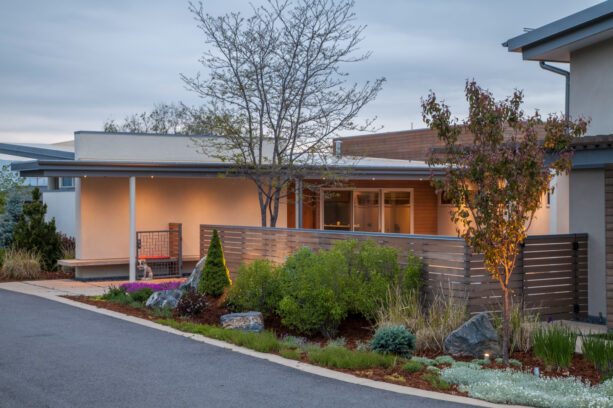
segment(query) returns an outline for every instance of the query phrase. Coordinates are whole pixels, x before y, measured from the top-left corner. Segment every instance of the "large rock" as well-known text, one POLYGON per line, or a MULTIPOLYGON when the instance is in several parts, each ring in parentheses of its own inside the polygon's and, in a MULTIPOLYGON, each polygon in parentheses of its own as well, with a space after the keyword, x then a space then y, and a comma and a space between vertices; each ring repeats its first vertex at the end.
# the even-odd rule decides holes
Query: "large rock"
POLYGON ((156 307, 163 308, 167 306, 173 309, 177 307, 179 301, 183 294, 183 291, 178 289, 174 289, 170 290, 163 290, 154 292, 148 299, 146 302, 146 306, 151 307, 156 307))
POLYGON ((200 281, 202 276, 204 264, 206 260, 206 255, 197 263, 189 277, 180 285, 179 289, 184 290, 190 290, 197 291, 199 286, 200 281))
POLYGON ((238 313, 228 314, 221 316, 221 322, 223 327, 229 329, 233 329, 252 332, 261 332, 264 326, 263 315, 259 312, 250 311, 246 313, 238 313))
POLYGON ((483 358, 486 353, 491 357, 496 357, 501 355, 501 346, 499 338, 489 319, 487 313, 480 313, 469 320, 449 335, 444 342, 444 348, 446 352, 454 356, 473 356, 479 358, 483 358))

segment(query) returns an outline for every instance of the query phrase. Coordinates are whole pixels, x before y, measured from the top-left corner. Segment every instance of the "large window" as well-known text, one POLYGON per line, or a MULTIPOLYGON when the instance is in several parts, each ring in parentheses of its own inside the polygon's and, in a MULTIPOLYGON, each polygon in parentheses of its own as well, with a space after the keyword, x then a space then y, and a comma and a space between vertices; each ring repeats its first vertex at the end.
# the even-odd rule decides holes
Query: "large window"
POLYGON ((379 232, 412 234, 412 189, 397 190, 379 189, 340 189, 336 190, 323 190, 321 198, 323 203, 321 208, 322 229, 331 230, 379 232))

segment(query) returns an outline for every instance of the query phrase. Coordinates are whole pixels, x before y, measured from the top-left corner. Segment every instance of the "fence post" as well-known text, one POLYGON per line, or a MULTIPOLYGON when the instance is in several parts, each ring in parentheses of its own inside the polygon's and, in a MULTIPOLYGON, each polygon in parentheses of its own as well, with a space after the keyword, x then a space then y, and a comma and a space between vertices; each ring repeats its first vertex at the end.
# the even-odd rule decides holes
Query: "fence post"
POLYGON ((520 247, 518 255, 518 259, 517 272, 521 274, 521 307, 522 313, 525 313, 525 285, 526 277, 524 265, 525 248, 527 237, 520 245, 520 247))
POLYGON ((579 287, 578 264, 578 257, 579 243, 577 239, 577 235, 574 233, 574 238, 572 244, 572 250, 573 248, 572 257, 573 278, 574 286, 574 296, 573 313, 575 316, 575 318, 578 318, 580 313, 579 298, 579 287))
POLYGON ((472 305, 470 304, 471 300, 471 274, 470 261, 472 253, 470 248, 464 240, 464 273, 465 289, 464 287, 465 292, 466 302, 468 313, 471 313, 472 305))

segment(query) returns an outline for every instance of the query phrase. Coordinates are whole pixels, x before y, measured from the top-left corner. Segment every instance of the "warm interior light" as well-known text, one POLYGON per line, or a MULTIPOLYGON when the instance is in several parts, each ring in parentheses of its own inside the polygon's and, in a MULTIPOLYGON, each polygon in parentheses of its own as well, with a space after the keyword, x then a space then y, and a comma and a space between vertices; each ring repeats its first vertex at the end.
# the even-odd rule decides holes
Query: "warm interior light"
POLYGON ((87 175, 82 176, 85 178, 87 178, 87 175))

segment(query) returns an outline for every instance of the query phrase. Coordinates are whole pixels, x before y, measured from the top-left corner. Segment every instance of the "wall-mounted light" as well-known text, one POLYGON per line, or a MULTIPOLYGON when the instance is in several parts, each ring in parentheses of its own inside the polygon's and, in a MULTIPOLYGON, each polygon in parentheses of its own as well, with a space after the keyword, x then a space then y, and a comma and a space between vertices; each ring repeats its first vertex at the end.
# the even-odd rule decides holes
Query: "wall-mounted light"
POLYGON ((150 178, 153 179, 154 177, 155 176, 151 175, 150 178))
POLYGON ((84 175, 83 178, 87 178, 87 175, 84 175))

